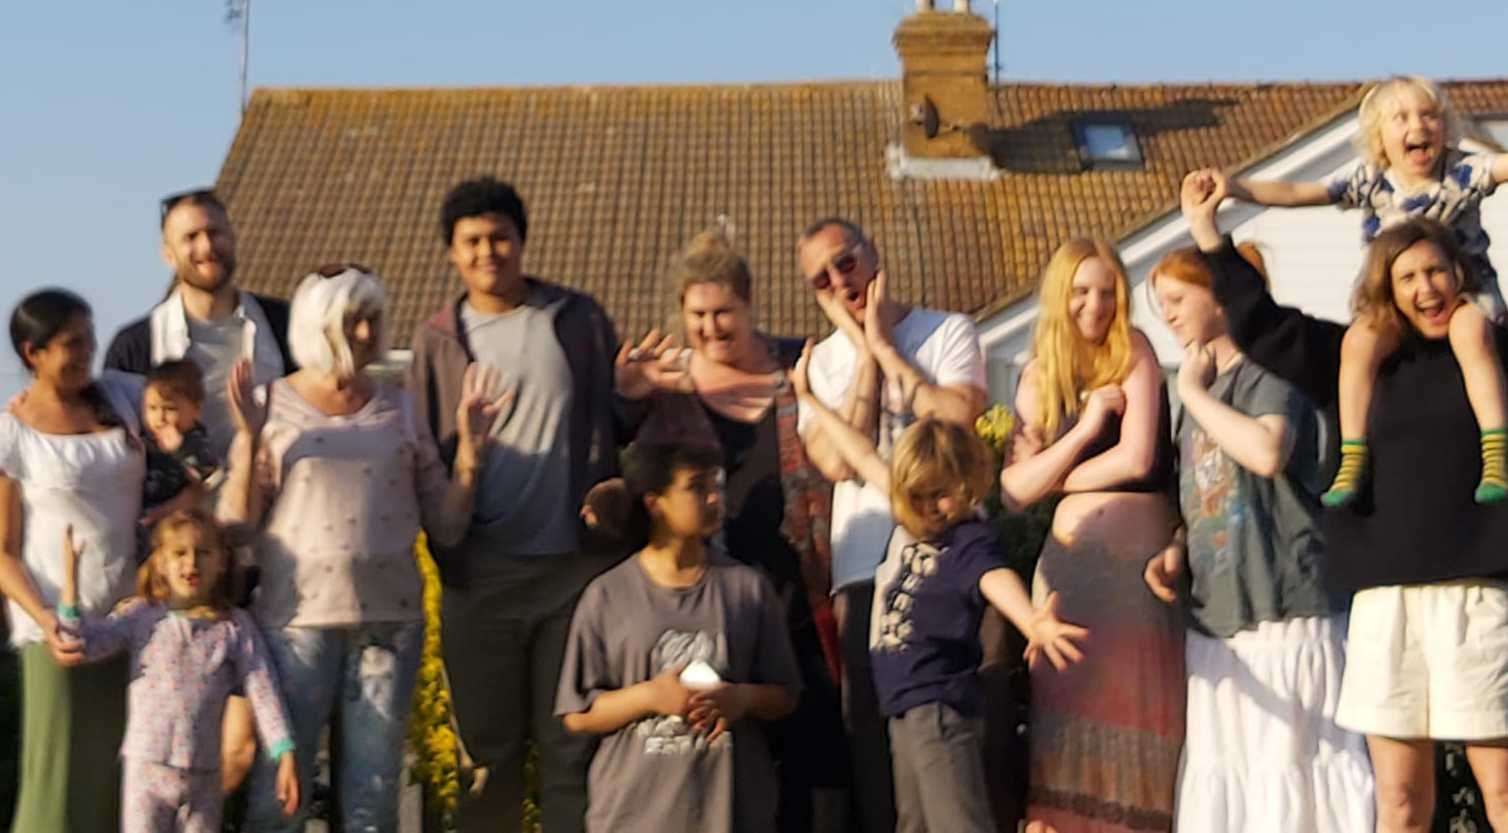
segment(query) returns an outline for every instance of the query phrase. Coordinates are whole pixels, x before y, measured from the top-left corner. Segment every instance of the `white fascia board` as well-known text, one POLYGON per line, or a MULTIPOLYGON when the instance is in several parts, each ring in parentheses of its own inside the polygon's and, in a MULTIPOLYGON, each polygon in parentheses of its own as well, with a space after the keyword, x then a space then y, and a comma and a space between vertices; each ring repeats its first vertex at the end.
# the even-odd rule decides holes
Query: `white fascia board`
MULTIPOLYGON (((1353 110, 1287 146, 1270 156, 1238 172, 1240 176, 1261 179, 1309 180, 1325 177, 1356 154, 1352 142, 1358 130, 1358 121, 1353 110)), ((1115 243, 1130 272, 1137 272, 1136 264, 1154 255, 1158 255, 1183 242, 1187 236, 1187 224, 1180 212, 1174 209, 1115 243)), ((1036 322, 1039 300, 1033 295, 977 323, 981 346, 987 351, 993 346, 1020 336, 1036 322)), ((1269 209, 1253 204, 1228 201, 1220 212, 1221 228, 1230 229, 1269 209)))

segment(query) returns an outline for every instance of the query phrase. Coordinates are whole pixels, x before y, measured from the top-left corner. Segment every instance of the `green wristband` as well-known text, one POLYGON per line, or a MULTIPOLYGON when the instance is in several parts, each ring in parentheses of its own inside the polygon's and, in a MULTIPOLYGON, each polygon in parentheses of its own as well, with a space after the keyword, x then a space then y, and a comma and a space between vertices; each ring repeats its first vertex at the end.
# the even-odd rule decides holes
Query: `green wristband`
POLYGON ((268 749, 267 756, 270 761, 275 763, 279 761, 284 754, 291 752, 295 749, 294 741, 290 738, 286 738, 274 744, 268 749))

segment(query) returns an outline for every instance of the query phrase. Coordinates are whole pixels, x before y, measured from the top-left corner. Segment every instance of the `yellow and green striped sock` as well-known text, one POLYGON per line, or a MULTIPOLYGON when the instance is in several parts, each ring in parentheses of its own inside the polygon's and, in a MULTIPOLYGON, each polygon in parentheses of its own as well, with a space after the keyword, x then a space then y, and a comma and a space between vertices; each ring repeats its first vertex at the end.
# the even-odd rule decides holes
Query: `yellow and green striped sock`
POLYGON ((1508 497, 1508 432, 1503 429, 1492 429, 1481 431, 1482 476, 1474 495, 1476 503, 1487 504, 1499 502, 1508 497))
POLYGON ((1361 485, 1367 475, 1368 463, 1368 448, 1365 440, 1352 439, 1342 441, 1340 466, 1330 487, 1320 498, 1325 507, 1336 508, 1346 506, 1353 502, 1359 494, 1361 485))

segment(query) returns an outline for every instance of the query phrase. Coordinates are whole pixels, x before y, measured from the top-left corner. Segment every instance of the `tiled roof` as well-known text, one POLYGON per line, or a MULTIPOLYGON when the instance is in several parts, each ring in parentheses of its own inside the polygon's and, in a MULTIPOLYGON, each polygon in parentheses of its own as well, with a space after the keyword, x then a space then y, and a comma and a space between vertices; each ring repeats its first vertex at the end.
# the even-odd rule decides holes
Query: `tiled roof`
MULTIPOLYGON (((900 83, 878 81, 754 85, 437 89, 272 89, 256 91, 217 181, 238 228, 242 281, 259 290, 286 295, 300 276, 323 262, 350 258, 373 266, 389 281, 395 344, 406 345, 415 323, 460 290, 438 238, 437 211, 447 188, 467 177, 489 173, 516 183, 530 208, 527 271, 588 291, 601 300, 626 334, 664 321, 669 306, 660 276, 678 246, 726 214, 753 269, 762 323, 777 334, 816 334, 827 328, 798 278, 792 247, 801 227, 823 215, 854 217, 875 236, 898 296, 931 306, 973 313, 1027 293, 1053 247, 1071 234, 1091 233, 1118 238, 1171 208, 1181 174, 1197 166, 1247 164, 1354 106, 1359 84, 1276 84, 1107 86, 1011 84, 995 88, 996 115, 986 140, 1001 176, 987 182, 894 180, 887 174, 886 148, 900 137, 900 83), (1099 116, 1128 120, 1139 139, 1144 168, 1083 170, 1075 148, 1072 120, 1099 116)), ((1508 113, 1508 81, 1453 83, 1450 91, 1467 113, 1508 113)))

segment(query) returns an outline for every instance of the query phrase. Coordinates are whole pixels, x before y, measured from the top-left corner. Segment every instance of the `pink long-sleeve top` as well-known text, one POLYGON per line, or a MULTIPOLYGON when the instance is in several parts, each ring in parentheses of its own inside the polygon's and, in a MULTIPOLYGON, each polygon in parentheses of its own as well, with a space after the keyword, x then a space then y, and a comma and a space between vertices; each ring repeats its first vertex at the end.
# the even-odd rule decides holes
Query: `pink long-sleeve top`
POLYGON ((271 401, 258 455, 256 477, 268 506, 253 550, 262 573, 253 612, 263 627, 336 627, 375 622, 422 621, 422 584, 412 548, 422 524, 437 543, 453 544, 463 535, 471 517, 448 509, 450 477, 428 432, 418 429, 411 396, 400 388, 380 384, 369 401, 352 415, 330 416, 303 399, 285 379, 272 384, 271 401))
POLYGON ((270 660, 256 624, 246 610, 234 609, 220 619, 194 619, 155 603, 144 603, 107 618, 85 617, 81 627, 86 659, 101 659, 129 649, 131 678, 127 691, 128 717, 121 756, 191 770, 220 770, 222 719, 227 696, 239 685, 249 700, 263 747, 274 758, 293 748, 288 717, 270 660))

